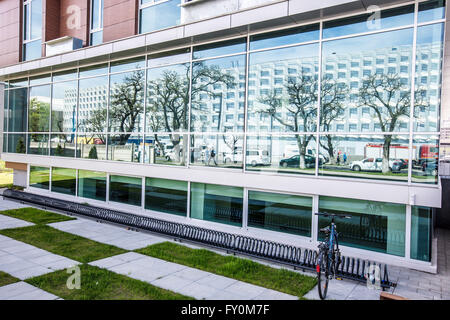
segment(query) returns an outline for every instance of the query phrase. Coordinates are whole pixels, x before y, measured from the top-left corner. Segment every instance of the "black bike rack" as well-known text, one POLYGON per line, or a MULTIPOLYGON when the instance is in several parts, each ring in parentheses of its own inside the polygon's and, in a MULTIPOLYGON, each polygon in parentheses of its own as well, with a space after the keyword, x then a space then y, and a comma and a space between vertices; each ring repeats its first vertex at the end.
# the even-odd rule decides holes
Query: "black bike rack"
MULTIPOLYGON (((94 219, 98 221, 104 221, 129 227, 148 232, 164 235, 180 241, 182 240, 197 243, 218 249, 224 250, 229 253, 244 255, 277 263, 290 266, 296 269, 312 271, 316 270, 318 251, 279 243, 236 234, 213 230, 176 222, 171 222, 148 217, 85 204, 76 203, 68 201, 11 189, 3 191, 3 197, 14 199, 18 201, 55 209, 94 219)), ((389 281, 387 265, 351 257, 342 256, 341 262, 337 267, 336 276, 361 282, 367 282, 366 269, 371 265, 378 265, 380 272, 380 286, 384 290, 397 285, 389 281)))

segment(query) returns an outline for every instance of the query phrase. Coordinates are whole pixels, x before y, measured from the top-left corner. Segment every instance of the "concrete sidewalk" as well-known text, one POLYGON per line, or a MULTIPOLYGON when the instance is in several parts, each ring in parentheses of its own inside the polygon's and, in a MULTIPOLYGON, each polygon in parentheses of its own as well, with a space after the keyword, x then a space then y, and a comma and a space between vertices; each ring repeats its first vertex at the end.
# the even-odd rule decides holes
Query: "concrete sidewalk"
POLYGON ((91 265, 101 267, 120 274, 149 283, 153 285, 198 299, 219 300, 297 300, 298 297, 250 284, 240 281, 182 265, 162 260, 133 252, 127 253, 103 259, 89 263, 91 265))
POLYGON ((0 270, 22 280, 59 270, 67 268, 80 263, 78 262, 49 252, 25 243, 0 235, 0 270))
POLYGON ((84 219, 78 219, 76 220, 66 221, 48 224, 52 227, 62 231, 70 233, 96 241, 119 247, 126 250, 133 250, 145 247, 154 244, 166 241, 168 239, 144 233, 128 230, 124 227, 115 226, 104 223, 99 223, 92 220, 84 219))
POLYGON ((61 300, 59 297, 40 289, 22 281, 0 287, 0 300, 61 300))

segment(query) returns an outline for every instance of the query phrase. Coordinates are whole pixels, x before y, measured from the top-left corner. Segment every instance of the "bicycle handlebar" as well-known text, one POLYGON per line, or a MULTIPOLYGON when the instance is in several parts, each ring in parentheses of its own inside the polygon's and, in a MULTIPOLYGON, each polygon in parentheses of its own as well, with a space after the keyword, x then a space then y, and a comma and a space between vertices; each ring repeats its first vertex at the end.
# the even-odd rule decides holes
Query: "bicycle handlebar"
POLYGON ((323 212, 323 213, 318 212, 320 213, 315 213, 315 215, 323 216, 328 217, 328 216, 342 218, 348 219, 353 217, 350 215, 339 214, 333 213, 327 213, 323 212))

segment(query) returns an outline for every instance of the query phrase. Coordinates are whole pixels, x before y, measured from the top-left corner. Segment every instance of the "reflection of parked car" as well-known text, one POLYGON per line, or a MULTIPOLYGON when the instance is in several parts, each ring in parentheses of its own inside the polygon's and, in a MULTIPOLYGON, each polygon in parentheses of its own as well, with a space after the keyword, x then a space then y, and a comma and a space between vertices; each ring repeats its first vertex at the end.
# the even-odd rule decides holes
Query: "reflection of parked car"
POLYGON ((231 152, 227 153, 224 154, 224 160, 223 160, 225 164, 230 163, 237 162, 241 162, 242 160, 242 151, 239 150, 234 153, 231 152))
POLYGON ((394 160, 391 166, 391 171, 394 172, 399 172, 403 169, 407 169, 408 167, 408 161, 407 161, 403 159, 396 159, 398 160, 394 160))
MULTIPOLYGON (((289 158, 280 160, 279 166, 284 167, 284 168, 289 167, 294 167, 299 168, 300 164, 300 155, 295 155, 289 158)), ((305 166, 308 168, 315 167, 315 157, 313 157, 309 155, 305 155, 305 166)), ((319 157, 319 165, 322 165, 323 161, 319 157)))
MULTIPOLYGON (((382 171, 382 158, 366 158, 360 161, 354 161, 350 163, 349 167, 354 171, 382 171)), ((394 160, 389 160, 389 167, 392 171, 392 165, 393 167, 394 160)))
POLYGON ((268 151, 264 150, 247 150, 246 153, 246 162, 247 164, 251 164, 253 167, 257 165, 269 165, 272 163, 271 162, 268 151))
MULTIPOLYGON (((177 160, 175 151, 173 148, 166 152, 165 157, 167 161, 172 161, 177 160)), ((179 151, 179 155, 178 159, 181 159, 183 157, 183 153, 181 148, 179 151)))
POLYGON ((438 161, 435 159, 428 159, 427 161, 423 161, 422 166, 422 171, 426 173, 427 175, 436 176, 437 176, 438 172, 438 161))

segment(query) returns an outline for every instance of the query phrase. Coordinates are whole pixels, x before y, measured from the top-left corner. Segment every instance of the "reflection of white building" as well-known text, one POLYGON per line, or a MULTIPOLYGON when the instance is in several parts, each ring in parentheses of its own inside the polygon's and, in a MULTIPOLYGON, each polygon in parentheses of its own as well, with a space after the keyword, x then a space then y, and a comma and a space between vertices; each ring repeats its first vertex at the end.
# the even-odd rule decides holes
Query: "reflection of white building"
MULTIPOLYGON (((92 118, 94 111, 102 108, 106 108, 107 94, 107 85, 98 85, 100 86, 95 86, 84 89, 80 89, 78 107, 78 122, 83 130, 88 130, 88 128, 85 128, 84 124, 87 120, 92 118)), ((65 109, 65 114, 69 115, 70 110, 65 109)), ((68 99, 71 100, 71 94, 68 94, 68 99)), ((70 107, 69 101, 66 105, 70 107)), ((104 119, 104 123, 106 123, 106 119, 104 119)), ((73 91, 76 92, 76 90, 73 91)))

